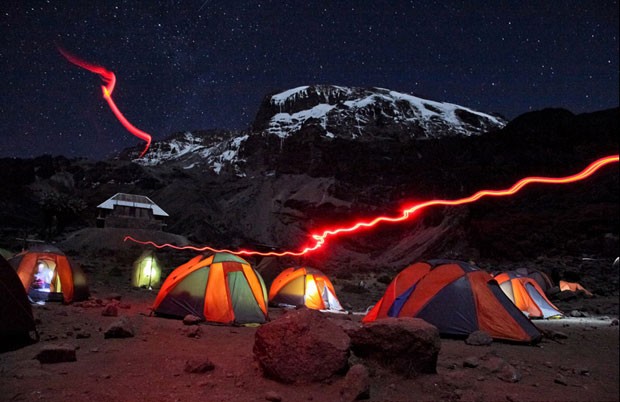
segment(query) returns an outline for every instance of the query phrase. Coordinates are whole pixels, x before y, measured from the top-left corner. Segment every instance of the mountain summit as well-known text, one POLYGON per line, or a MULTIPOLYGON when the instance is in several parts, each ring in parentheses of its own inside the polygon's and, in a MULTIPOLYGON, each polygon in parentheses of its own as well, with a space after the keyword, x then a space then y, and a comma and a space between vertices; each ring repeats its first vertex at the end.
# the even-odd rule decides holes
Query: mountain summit
POLYGON ((260 107, 252 127, 253 131, 264 131, 285 138, 298 132, 310 130, 330 138, 355 139, 359 140, 390 139, 398 140, 436 138, 450 136, 468 136, 481 134, 503 128, 507 122, 500 117, 476 111, 469 108, 449 103, 434 101, 382 88, 364 88, 327 85, 302 86, 266 96, 260 107))
MULTIPOLYGON (((187 169, 197 167, 218 174, 227 172, 244 177, 247 164, 258 159, 273 159, 273 152, 280 154, 285 142, 292 149, 298 149, 295 155, 301 155, 299 148, 308 149, 307 143, 324 142, 328 144, 338 140, 359 144, 375 142, 401 144, 414 140, 477 136, 503 128, 507 123, 503 118, 473 110, 463 106, 430 100, 381 88, 360 88, 325 85, 299 87, 266 96, 263 100, 250 130, 243 132, 216 130, 177 133, 162 141, 154 141, 144 158, 137 158, 137 149, 126 150, 119 158, 134 160, 141 165, 152 166, 163 164, 172 164, 187 169)), ((296 161, 287 161, 289 166, 296 161)))

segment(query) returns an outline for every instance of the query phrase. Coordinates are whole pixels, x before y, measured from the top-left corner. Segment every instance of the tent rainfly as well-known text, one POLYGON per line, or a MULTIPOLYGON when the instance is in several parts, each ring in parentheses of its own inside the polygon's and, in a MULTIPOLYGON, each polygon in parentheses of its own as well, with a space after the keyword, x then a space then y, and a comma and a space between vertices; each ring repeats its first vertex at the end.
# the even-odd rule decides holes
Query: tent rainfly
POLYGON ((267 303, 267 291, 263 280, 259 273, 253 269, 247 261, 235 255, 227 253, 216 253, 209 256, 199 255, 177 268, 166 278, 159 291, 152 308, 156 315, 167 317, 183 318, 189 314, 199 317, 209 322, 227 324, 260 324, 266 322, 268 316, 267 303))
POLYGON ((510 301, 490 274, 461 261, 439 260, 414 263, 399 273, 389 285, 380 301, 376 303, 363 319, 364 324, 385 317, 410 317, 421 318, 438 328, 441 335, 454 336, 466 336, 478 330, 483 330, 496 339, 525 343, 536 343, 542 338, 542 334, 534 324, 510 301))

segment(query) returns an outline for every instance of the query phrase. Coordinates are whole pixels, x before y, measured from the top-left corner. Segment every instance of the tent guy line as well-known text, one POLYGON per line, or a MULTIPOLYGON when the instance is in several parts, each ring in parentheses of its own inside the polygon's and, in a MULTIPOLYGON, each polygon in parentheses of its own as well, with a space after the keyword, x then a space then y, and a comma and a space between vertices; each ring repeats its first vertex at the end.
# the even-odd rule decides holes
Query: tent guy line
POLYGON ((147 151, 149 149, 152 137, 147 133, 138 129, 130 123, 120 111, 114 101, 112 95, 116 82, 116 77, 114 73, 100 66, 95 65, 82 60, 71 54, 62 48, 58 47, 59 52, 71 63, 99 75, 105 84, 102 87, 103 96, 112 111, 119 121, 131 134, 147 142, 145 147, 139 156, 139 158, 143 157, 147 151))
POLYGON ((438 199, 416 204, 404 209, 400 216, 379 216, 370 221, 360 221, 350 226, 324 230, 321 234, 311 234, 314 244, 303 248, 299 251, 265 252, 243 249, 235 251, 224 249, 218 249, 208 246, 199 247, 195 246, 178 246, 170 244, 157 244, 151 241, 144 241, 136 239, 129 235, 125 236, 124 241, 131 241, 144 245, 149 245, 159 249, 168 247, 180 250, 194 250, 200 252, 208 251, 215 252, 226 252, 231 254, 251 256, 251 255, 280 257, 287 256, 301 256, 321 248, 326 242, 328 238, 373 227, 381 222, 394 223, 408 220, 417 212, 428 207, 440 205, 447 206, 454 206, 472 203, 486 196, 496 197, 513 195, 528 185, 533 183, 550 184, 567 184, 585 179, 606 165, 619 162, 620 156, 616 154, 601 158, 593 162, 578 174, 562 177, 542 177, 534 176, 521 179, 508 189, 500 190, 481 190, 468 197, 452 200, 446 200, 438 199))

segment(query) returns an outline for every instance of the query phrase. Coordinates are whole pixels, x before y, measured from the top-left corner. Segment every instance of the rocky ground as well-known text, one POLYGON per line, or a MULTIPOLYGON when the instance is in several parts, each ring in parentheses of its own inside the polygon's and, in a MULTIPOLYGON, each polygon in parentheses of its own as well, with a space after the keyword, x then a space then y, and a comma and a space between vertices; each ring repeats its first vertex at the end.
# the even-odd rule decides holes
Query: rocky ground
MULTIPOLYGON (((115 268, 110 261, 88 268, 92 298, 89 302, 66 305, 55 303, 33 306, 41 341, 17 350, 0 354, 0 396, 7 401, 54 401, 77 400, 104 401, 339 401, 349 399, 350 380, 342 374, 316 383, 302 384, 283 384, 264 377, 255 360, 253 350, 257 328, 213 325, 184 325, 182 321, 151 316, 149 308, 157 291, 130 288, 129 283, 129 268, 117 269, 118 275, 109 275, 115 268), (57 363, 41 363, 41 351, 49 348, 75 352, 75 360, 57 363), (124 338, 105 338, 106 331, 123 316, 134 335, 124 338)), ((611 294, 589 298, 576 296, 558 303, 570 317, 559 320, 535 321, 548 335, 536 347, 495 342, 488 346, 472 346, 459 339, 442 339, 436 374, 424 374, 410 379, 352 355, 349 364, 362 363, 368 368, 369 400, 374 401, 611 401, 618 400, 619 376, 618 297, 617 288, 611 294)), ((373 276, 355 277, 335 280, 339 298, 355 314, 328 314, 329 320, 347 328, 358 326, 365 307, 375 302, 387 284, 373 276)), ((282 310, 271 308, 269 317, 275 321, 283 314, 282 310)))

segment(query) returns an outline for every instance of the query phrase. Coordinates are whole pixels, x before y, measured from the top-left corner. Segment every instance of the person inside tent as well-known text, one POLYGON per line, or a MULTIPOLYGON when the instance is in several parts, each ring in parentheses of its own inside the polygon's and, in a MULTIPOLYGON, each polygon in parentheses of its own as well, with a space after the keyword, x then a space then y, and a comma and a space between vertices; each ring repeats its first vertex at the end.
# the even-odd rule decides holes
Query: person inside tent
POLYGON ((39 261, 37 265, 37 273, 35 273, 35 278, 32 284, 33 288, 43 292, 51 292, 51 285, 54 273, 54 270, 47 265, 44 261, 39 261))

